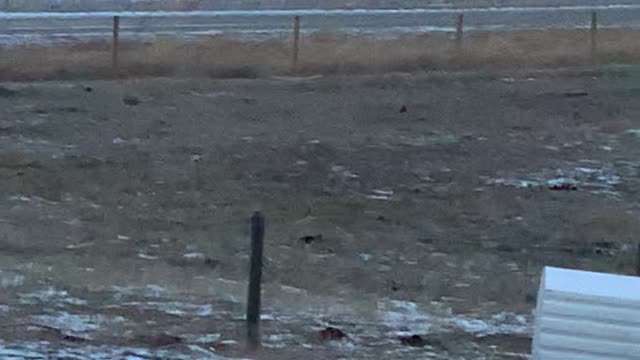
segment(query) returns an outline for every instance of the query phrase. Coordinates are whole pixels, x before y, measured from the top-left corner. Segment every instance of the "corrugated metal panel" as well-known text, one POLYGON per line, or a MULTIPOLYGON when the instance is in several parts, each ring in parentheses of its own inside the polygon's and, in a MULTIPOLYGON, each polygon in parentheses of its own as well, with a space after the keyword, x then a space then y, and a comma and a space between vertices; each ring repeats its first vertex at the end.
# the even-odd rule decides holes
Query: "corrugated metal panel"
POLYGON ((548 267, 544 270, 539 292, 533 347, 533 360, 640 360, 640 278, 553 268, 548 267))

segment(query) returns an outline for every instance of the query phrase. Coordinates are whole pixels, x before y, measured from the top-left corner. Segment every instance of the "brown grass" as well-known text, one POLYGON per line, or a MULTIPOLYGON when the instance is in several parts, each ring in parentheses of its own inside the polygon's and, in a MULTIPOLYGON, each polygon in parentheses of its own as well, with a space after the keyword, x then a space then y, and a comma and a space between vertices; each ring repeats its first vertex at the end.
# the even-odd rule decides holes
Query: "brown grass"
MULTIPOLYGON (((302 40, 299 69, 299 74, 366 73, 430 70, 484 70, 491 71, 577 67, 598 64, 640 62, 640 30, 619 30, 607 29, 598 32, 598 51, 595 60, 590 57, 589 35, 587 30, 539 30, 500 32, 481 32, 468 34, 461 49, 457 47, 450 34, 433 34, 381 39, 369 37, 344 36, 320 34, 306 37, 302 40)), ((121 45, 121 66, 117 76, 200 76, 241 78, 290 74, 290 41, 284 40, 242 41, 217 36, 195 41, 182 41, 172 38, 163 38, 150 43, 125 43, 121 45)), ((73 78, 110 78, 116 75, 112 68, 109 42, 70 45, 10 47, 2 49, 0 61, 0 80, 68 79, 73 78)))

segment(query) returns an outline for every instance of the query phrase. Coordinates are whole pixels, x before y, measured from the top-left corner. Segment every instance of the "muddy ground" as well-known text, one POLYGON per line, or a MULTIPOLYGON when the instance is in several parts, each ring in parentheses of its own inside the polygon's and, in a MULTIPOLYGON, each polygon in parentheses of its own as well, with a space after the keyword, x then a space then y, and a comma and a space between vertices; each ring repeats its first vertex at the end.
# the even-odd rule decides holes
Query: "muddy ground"
POLYGON ((610 67, 586 71, 529 73, 508 77, 469 73, 264 79, 260 80, 161 79, 25 83, 4 83, 0 89, 0 286, 0 355, 4 358, 212 358, 219 356, 270 359, 328 358, 371 359, 527 359, 538 278, 543 264, 633 274, 640 193, 640 71, 635 67, 610 67), (263 350, 252 356, 243 353, 243 312, 248 262, 248 218, 254 210, 263 210, 268 222, 265 256, 263 350), (318 332, 330 325, 348 334, 343 340, 323 341, 318 332), (420 335, 423 341, 401 341, 402 336, 420 335))

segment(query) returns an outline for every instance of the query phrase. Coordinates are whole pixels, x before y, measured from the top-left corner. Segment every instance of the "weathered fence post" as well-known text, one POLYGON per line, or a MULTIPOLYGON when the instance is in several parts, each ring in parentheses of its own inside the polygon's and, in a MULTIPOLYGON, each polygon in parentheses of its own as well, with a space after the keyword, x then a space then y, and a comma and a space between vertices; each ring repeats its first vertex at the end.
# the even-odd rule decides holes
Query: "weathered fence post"
POLYGON ((457 16, 456 25, 456 44, 457 50, 461 50, 462 48, 463 41, 464 23, 464 14, 460 14, 457 16))
POLYGON ((120 21, 120 16, 113 16, 113 32, 112 55, 112 65, 115 72, 117 73, 119 68, 119 43, 120 21))
POLYGON ((261 295, 261 283, 263 259, 263 247, 265 227, 264 216, 259 212, 255 212, 251 219, 251 247, 250 270, 246 318, 247 324, 247 346, 249 351, 253 351, 260 347, 260 317, 261 295))
POLYGON ((293 74, 297 74, 298 68, 299 53, 300 31, 300 16, 295 16, 293 23, 293 30, 292 49, 291 70, 293 74))
POLYGON ((597 12, 594 10, 591 14, 590 40, 590 58, 592 62, 596 61, 597 53, 597 32, 598 28, 597 19, 597 12))

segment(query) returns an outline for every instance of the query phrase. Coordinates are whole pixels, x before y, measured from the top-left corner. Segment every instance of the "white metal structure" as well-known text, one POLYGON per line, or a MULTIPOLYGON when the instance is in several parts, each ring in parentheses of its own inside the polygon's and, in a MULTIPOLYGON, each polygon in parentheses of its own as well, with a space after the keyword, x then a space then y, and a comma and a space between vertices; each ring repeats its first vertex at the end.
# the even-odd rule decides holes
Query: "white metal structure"
POLYGON ((533 360, 640 360, 640 278, 634 277, 546 267, 543 272, 538 298, 533 345, 533 360))

